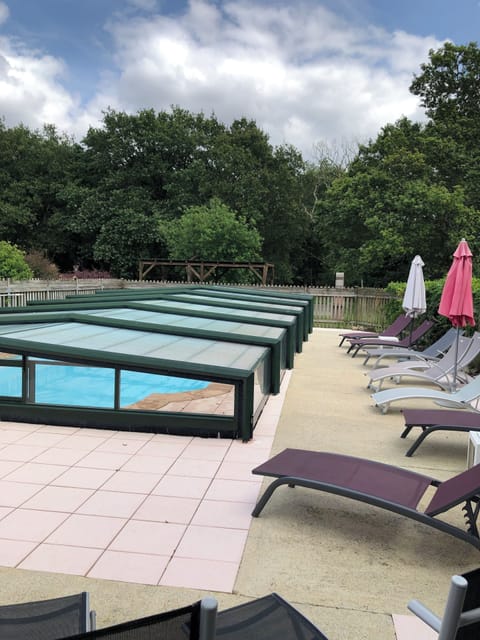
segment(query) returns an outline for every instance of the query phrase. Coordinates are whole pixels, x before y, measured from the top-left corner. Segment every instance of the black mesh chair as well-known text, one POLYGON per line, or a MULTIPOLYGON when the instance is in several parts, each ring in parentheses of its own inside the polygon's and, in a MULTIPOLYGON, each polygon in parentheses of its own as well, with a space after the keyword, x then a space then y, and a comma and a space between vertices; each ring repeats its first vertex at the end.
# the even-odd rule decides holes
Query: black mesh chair
POLYGON ((85 632, 95 628, 95 612, 90 610, 89 595, 86 591, 74 595, 40 601, 0 606, 0 640, 58 640, 76 634, 85 632))
POLYGON ((321 633, 307 618, 276 593, 272 594, 220 612, 217 617, 216 639, 221 640, 327 640, 326 636, 321 633))
POLYGON ((133 620, 85 633, 70 636, 67 640, 93 640, 99 638, 114 640, 201 640, 214 640, 215 622, 217 605, 216 600, 208 597, 203 600, 178 609, 133 620), (201 611, 203 611, 205 619, 201 619, 201 611))
POLYGON ((93 640, 98 638, 114 640, 328 640, 305 616, 276 594, 269 595, 223 611, 217 614, 217 601, 213 598, 205 598, 192 605, 175 610, 127 622, 82 634, 73 636, 67 640, 93 640))
POLYGON ((408 603, 408 608, 433 629, 438 632, 438 640, 478 640, 480 636, 480 568, 461 575, 456 575, 452 577, 447 601, 442 618, 438 617, 417 600, 413 600, 408 603))

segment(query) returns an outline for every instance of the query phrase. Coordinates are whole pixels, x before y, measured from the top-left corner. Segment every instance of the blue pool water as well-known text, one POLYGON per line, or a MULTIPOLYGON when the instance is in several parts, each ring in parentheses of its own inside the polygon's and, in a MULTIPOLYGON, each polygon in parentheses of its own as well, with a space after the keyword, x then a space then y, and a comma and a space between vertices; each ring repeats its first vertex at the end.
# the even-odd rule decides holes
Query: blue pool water
MULTIPOLYGON (((114 408, 114 370, 90 367, 37 364, 35 378, 35 402, 40 403, 62 405, 114 408)), ((173 393, 196 390, 205 388, 210 382, 169 376, 129 371, 121 371, 120 402, 121 407, 135 403, 153 393, 173 393)), ((0 396, 21 397, 21 368, 11 367, 0 367, 0 396)))

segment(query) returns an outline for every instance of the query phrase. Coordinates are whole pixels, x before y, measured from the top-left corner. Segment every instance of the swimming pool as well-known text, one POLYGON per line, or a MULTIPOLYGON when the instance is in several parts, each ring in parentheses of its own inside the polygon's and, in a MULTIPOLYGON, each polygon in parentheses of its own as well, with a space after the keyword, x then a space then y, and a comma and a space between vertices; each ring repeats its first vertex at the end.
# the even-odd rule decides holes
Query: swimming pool
MULTIPOLYGON (((34 393, 35 403, 105 408, 114 408, 115 382, 115 369, 46 363, 35 362, 34 393)), ((133 371, 122 370, 120 380, 120 406, 126 407, 154 394, 164 394, 179 393, 203 389, 210 383, 207 381, 133 371)), ((22 397, 22 368, 0 366, 0 396, 22 397)))

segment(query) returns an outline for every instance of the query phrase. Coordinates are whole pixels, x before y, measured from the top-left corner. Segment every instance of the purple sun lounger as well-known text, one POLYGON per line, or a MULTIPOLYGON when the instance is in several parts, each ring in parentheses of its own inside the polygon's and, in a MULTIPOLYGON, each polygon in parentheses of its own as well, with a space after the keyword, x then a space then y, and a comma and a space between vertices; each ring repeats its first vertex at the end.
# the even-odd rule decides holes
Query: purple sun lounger
POLYGON ((379 337, 394 337, 399 335, 410 324, 411 320, 408 316, 402 314, 395 319, 390 326, 389 326, 379 334, 378 332, 359 331, 355 331, 340 333, 341 340, 338 346, 342 346, 345 340, 353 340, 364 337, 378 338, 379 337))
POLYGON ((434 323, 432 320, 424 320, 420 325, 413 330, 411 334, 400 340, 376 338, 359 338, 355 340, 350 340, 350 344, 346 354, 351 353, 354 358, 360 349, 371 348, 385 347, 386 349, 402 347, 410 347, 417 343, 432 327, 434 323))
POLYGON ((475 466, 443 482, 428 476, 390 465, 361 458, 338 454, 295 449, 287 449, 254 469, 251 473, 276 478, 263 492, 251 515, 258 517, 275 490, 282 485, 307 487, 354 499, 400 514, 454 536, 480 549, 480 541, 477 527, 480 487, 480 465, 475 466), (440 514, 450 510, 463 502, 466 530, 435 517, 440 514), (436 487, 436 491, 424 510, 419 510, 417 506, 429 487, 436 487))
POLYGON ((406 437, 414 427, 419 427, 422 431, 415 441, 410 447, 405 455, 411 457, 428 435, 434 432, 439 431, 465 432, 472 431, 480 431, 480 412, 464 410, 430 409, 404 409, 403 414, 405 422, 405 427, 401 435, 402 439, 406 437))

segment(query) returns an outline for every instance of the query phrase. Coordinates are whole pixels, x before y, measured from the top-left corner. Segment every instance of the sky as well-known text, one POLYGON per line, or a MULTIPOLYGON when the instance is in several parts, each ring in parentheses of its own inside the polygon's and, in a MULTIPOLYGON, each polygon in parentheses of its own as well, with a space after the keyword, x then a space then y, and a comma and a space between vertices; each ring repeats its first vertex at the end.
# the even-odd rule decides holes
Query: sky
POLYGON ((80 141, 90 127, 101 127, 103 114, 108 108, 133 114, 142 109, 169 110, 174 106, 215 117, 229 126, 236 118, 250 118, 268 135, 272 145, 292 144, 309 160, 318 157, 319 148, 336 150, 375 138, 383 126, 405 116, 413 120, 425 119, 417 97, 409 93, 410 83, 428 57, 429 49, 439 49, 447 39, 459 45, 480 41, 480 0, 469 0, 219 0, 0 0, 0 116, 8 128, 21 124, 40 130, 47 122, 80 141))

